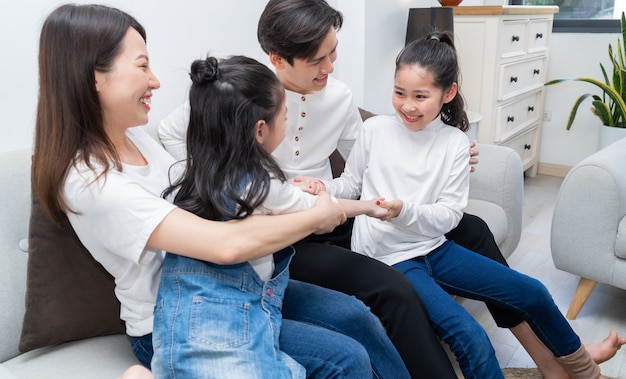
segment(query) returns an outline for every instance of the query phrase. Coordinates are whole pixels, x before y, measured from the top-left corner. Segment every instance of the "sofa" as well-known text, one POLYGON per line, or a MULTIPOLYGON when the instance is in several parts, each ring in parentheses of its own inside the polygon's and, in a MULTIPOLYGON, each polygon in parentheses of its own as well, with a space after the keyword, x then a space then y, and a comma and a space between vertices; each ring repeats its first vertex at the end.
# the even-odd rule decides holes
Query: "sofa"
POLYGON ((577 164, 569 171, 562 183, 558 194, 552 219, 551 234, 551 253, 556 268, 580 276, 580 280, 566 315, 567 319, 575 319, 598 282, 607 284, 626 290, 626 164, 626 137, 598 151, 577 164))
MULTIPOLYGON (((0 176, 5 178, 0 191, 0 224, 3 225, 0 236, 0 310, 0 379, 54 379, 58 378, 71 379, 114 379, 120 376, 128 366, 138 363, 133 354, 126 336, 122 334, 95 337, 36 349, 20 354, 19 346, 25 310, 26 279, 28 252, 28 231, 31 201, 30 194, 30 149, 0 153, 0 176)), ((70 271, 65 275, 73 275, 70 271)))
MULTIPOLYGON (((100 274, 97 267, 87 268, 73 268, 68 264, 61 266, 49 260, 36 272, 32 266, 35 250, 31 225, 36 225, 40 216, 31 206, 30 183, 30 148, 0 153, 0 176, 6 179, 0 189, 0 248, 0 313, 0 379, 68 378, 113 379, 118 377, 130 366, 137 363, 122 327, 97 328, 106 322, 97 318, 103 311, 83 306, 88 300, 109 301, 103 298, 113 298, 111 278, 100 280, 105 287, 91 279, 100 274), (25 353, 20 351, 25 331, 32 329, 32 318, 38 319, 40 330, 53 333, 64 332, 66 337, 38 342, 40 346, 31 344, 25 353), (62 302, 61 310, 68 308, 67 322, 45 318, 47 311, 62 302), (75 332, 81 319, 93 320, 96 329, 83 333, 75 332), (34 298, 34 283, 46 275, 50 275, 38 289, 40 297, 34 298), (57 282, 74 283, 75 288, 59 290, 55 288, 57 282), (97 285, 104 289, 96 296, 90 287, 97 285), (84 271, 89 280, 82 278, 79 274, 84 271)), ((523 173, 520 158, 511 148, 479 144, 480 162, 475 173, 471 174, 470 202, 467 211, 480 216, 488 223, 505 256, 510 256, 519 241, 521 230, 523 186, 523 173)), ((37 257, 46 257, 49 242, 51 259, 56 253, 52 236, 48 241, 38 242, 37 257)), ((120 323, 114 308, 107 310, 109 322, 120 323)), ((68 259, 85 260, 81 252, 72 252, 68 259)))

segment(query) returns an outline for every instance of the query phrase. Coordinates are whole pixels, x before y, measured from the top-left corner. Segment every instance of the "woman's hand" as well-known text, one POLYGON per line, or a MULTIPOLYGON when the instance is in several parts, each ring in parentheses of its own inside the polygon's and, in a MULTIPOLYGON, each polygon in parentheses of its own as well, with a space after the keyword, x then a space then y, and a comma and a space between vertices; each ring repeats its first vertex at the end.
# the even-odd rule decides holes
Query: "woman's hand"
POLYGON ((337 200, 326 192, 320 192, 313 208, 308 211, 312 212, 313 216, 318 218, 318 227, 314 234, 323 234, 331 232, 337 226, 345 222, 347 218, 345 213, 339 205, 337 200))

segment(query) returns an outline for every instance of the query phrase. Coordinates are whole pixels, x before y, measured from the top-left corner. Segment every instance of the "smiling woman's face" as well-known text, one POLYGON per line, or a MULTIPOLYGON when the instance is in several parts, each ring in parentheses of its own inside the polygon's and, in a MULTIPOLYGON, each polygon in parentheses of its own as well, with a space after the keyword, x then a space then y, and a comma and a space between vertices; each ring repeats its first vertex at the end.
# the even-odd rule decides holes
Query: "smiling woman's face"
POLYGON ((145 42, 139 33, 134 28, 129 28, 122 42, 122 49, 114 61, 110 71, 106 72, 95 71, 96 87, 104 114, 105 128, 126 128, 147 124, 152 90, 160 88, 160 83, 151 70, 149 64, 149 59, 145 42))

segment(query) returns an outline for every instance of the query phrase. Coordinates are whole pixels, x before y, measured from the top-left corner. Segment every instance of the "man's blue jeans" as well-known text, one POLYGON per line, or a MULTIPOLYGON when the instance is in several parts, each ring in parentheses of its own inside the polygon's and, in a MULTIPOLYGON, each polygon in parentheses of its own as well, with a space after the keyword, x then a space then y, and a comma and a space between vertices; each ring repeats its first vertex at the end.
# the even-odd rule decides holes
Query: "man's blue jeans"
POLYGON ((309 378, 367 378, 372 377, 390 379, 411 378, 399 354, 386 334, 379 321, 360 300, 337 291, 290 279, 286 292, 283 308, 283 327, 280 338, 281 349, 305 367, 309 378), (371 369, 367 374, 355 368, 353 361, 362 354, 369 355, 371 369))
POLYGON ((475 378, 485 379, 503 377, 492 346, 487 335, 482 328, 463 307, 452 298, 451 294, 486 302, 514 311, 527 321, 537 336, 557 357, 571 354, 581 346, 580 340, 557 307, 545 286, 540 282, 494 261, 467 250, 451 241, 449 241, 427 255, 398 263, 393 266, 406 276, 421 297, 427 309, 436 332, 450 347, 457 359, 466 379, 475 378))

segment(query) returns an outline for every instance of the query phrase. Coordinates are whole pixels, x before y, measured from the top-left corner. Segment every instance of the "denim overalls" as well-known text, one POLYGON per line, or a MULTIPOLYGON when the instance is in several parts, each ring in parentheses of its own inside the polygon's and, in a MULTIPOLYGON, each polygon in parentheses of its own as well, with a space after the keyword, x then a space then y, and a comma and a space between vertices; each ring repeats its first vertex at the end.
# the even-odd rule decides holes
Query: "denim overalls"
POLYGON ((151 367, 156 378, 278 378, 305 378, 305 370, 301 365, 279 349, 278 340, 282 322, 281 312, 284 293, 289 277, 288 267, 295 250, 291 246, 274 254, 275 264, 274 276, 267 282, 262 281, 250 264, 219 265, 168 253, 163 263, 162 274, 156 303, 153 335, 154 353, 151 367))

